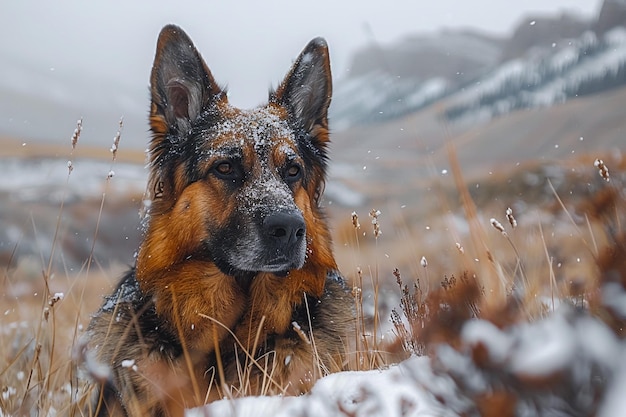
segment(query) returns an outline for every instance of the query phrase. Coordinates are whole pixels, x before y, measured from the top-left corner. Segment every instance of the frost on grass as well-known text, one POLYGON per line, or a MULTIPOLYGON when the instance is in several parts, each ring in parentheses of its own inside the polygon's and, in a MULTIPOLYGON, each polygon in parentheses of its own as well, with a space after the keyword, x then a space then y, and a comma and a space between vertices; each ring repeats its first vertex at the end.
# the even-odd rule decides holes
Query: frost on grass
POLYGON ((594 166, 599 170, 599 174, 605 181, 609 182, 610 180, 610 176, 608 168, 602 159, 596 159, 594 162, 594 166))
POLYGON ((369 216, 372 218, 371 222, 373 226, 373 232, 375 237, 378 238, 382 232, 381 233, 380 226, 379 217, 381 214, 380 210, 373 209, 369 212, 369 216))
MULTIPOLYGON (((414 357, 404 363, 392 366, 382 371, 343 372, 330 375, 318 381, 310 393, 299 397, 251 397, 234 400, 224 400, 213 403, 208 406, 188 411, 186 417, 212 415, 246 417, 260 417, 267 416, 280 417, 303 416, 393 416, 457 416, 452 412, 443 409, 432 394, 420 388, 420 384, 433 378, 429 359, 425 357, 414 357)), ((438 381, 444 389, 453 387, 449 381, 438 381)))
POLYGON ((506 209, 506 216, 509 223, 514 230, 517 226, 517 221, 513 215, 513 211, 510 207, 506 209))
POLYGON ((328 417, 365 416, 396 417, 501 415, 506 416, 591 416, 601 409, 603 416, 615 416, 615 410, 623 410, 626 379, 625 352, 621 342, 603 322, 575 308, 566 305, 551 316, 533 323, 523 323, 502 329, 487 320, 469 320, 461 327, 458 348, 442 342, 431 346, 431 357, 415 356, 383 370, 335 373, 319 380, 308 395, 297 397, 254 397, 218 401, 205 407, 187 411, 187 417, 210 415, 242 417, 324 416, 328 417), (607 391, 606 401, 601 401, 607 391))

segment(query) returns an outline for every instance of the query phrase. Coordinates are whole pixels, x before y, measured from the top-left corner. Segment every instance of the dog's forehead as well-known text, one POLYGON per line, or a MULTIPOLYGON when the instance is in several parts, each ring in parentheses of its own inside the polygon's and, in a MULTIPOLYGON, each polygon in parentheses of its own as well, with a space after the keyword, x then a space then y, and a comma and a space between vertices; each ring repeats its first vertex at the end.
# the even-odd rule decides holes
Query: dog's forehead
POLYGON ((233 149, 242 149, 251 146, 257 154, 269 156, 269 150, 273 150, 287 154, 294 152, 295 146, 295 135, 280 110, 267 106, 249 110, 242 110, 231 107, 224 112, 228 115, 217 122, 212 130, 214 141, 213 145, 218 148, 233 149))

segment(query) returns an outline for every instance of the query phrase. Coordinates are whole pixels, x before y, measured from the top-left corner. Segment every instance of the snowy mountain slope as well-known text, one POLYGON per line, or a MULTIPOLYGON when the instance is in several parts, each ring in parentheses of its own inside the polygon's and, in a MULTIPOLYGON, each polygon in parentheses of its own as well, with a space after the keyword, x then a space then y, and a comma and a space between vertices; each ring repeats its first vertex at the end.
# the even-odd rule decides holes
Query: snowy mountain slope
POLYGON ((496 64, 499 60, 501 41, 475 32, 455 31, 445 31, 437 35, 427 36, 412 36, 394 45, 386 46, 373 45, 355 54, 350 72, 346 78, 336 80, 333 95, 333 103, 330 110, 334 129, 341 130, 354 125, 376 123, 399 117, 428 105, 476 77, 496 64))
POLYGON ((566 47, 558 48, 554 43, 555 53, 544 50, 535 51, 530 57, 508 61, 472 85, 455 94, 450 98, 445 115, 448 120, 455 122, 488 119, 520 109, 545 107, 574 98, 603 91, 626 84, 626 29, 618 26, 599 38, 592 32, 587 32, 578 38, 568 41, 566 47))
POLYGON ((417 111, 433 104, 442 108, 443 116, 448 122, 470 126, 519 109, 547 107, 574 98, 591 94, 626 85, 626 28, 618 26, 600 36, 588 31, 575 38, 555 40, 550 47, 535 47, 525 54, 485 69, 468 82, 460 83, 449 77, 440 76, 424 79, 417 76, 397 76, 390 73, 372 72, 337 82, 331 115, 335 129, 342 130, 352 126, 379 123, 417 111))
POLYGON ((367 74, 357 78, 347 80, 343 83, 339 83, 334 92, 333 106, 331 108, 332 125, 334 130, 344 130, 354 125, 358 125, 378 123, 399 117, 430 104, 444 95, 448 89, 448 81, 440 77, 434 78, 421 82, 415 78, 392 77, 384 73, 377 72, 367 74))

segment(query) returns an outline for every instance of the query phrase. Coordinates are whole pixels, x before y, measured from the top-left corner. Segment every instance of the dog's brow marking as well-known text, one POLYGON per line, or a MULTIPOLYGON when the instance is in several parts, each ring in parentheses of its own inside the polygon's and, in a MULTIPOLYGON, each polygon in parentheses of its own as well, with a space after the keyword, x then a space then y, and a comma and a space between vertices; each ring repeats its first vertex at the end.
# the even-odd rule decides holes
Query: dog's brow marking
POLYGON ((298 155, 296 151, 294 149, 288 142, 284 141, 279 144, 278 148, 279 152, 287 156, 288 160, 292 160, 296 159, 298 155))
POLYGON ((235 117, 219 122, 214 129, 215 134, 219 136, 224 135, 232 135, 235 140, 251 140, 255 150, 258 152, 271 146, 272 138, 284 140, 295 141, 294 134, 286 122, 268 108, 263 107, 251 110, 243 111, 235 117))
POLYGON ((224 158, 241 158, 242 156, 241 147, 234 147, 227 143, 227 144, 219 147, 201 151, 201 155, 209 158, 213 157, 224 158))

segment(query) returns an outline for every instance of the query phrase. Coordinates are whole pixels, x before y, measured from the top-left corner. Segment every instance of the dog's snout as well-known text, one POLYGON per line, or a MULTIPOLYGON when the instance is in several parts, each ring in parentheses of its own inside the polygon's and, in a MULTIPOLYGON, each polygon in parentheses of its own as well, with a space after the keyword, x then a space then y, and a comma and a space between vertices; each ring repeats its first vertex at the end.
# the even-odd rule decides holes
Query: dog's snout
POLYGON ((295 212, 289 213, 279 212, 268 215, 263 222, 263 228, 267 236, 273 239, 279 244, 285 246, 296 244, 304 237, 306 228, 303 216, 299 213, 295 212))

